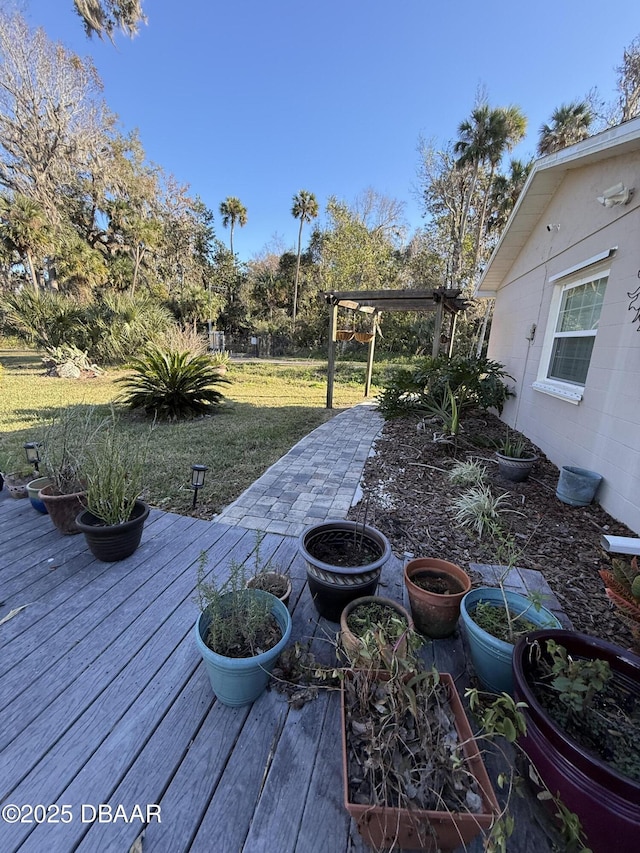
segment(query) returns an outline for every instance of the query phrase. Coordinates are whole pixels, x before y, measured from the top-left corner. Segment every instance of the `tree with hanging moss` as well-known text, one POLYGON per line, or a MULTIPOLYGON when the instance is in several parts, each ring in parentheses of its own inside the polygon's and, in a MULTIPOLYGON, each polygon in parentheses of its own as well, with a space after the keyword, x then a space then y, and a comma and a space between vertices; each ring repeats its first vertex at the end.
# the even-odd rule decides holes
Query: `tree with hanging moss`
POLYGON ((101 38, 105 35, 113 42, 114 33, 118 28, 128 36, 133 38, 138 32, 139 26, 147 21, 142 9, 142 0, 74 0, 75 10, 83 22, 86 34, 90 37, 95 33, 101 38))

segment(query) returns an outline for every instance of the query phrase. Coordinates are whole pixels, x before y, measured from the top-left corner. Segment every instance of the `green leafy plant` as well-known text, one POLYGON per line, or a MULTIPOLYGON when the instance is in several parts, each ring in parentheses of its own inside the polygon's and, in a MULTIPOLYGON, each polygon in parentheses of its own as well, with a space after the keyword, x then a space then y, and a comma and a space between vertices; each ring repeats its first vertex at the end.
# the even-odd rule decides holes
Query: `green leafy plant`
POLYGON ((397 370, 386 384, 378 400, 378 408, 385 418, 429 412, 430 407, 447 405, 449 391, 453 394, 459 419, 466 411, 475 406, 484 409, 495 408, 501 413, 505 400, 514 395, 504 380, 513 379, 505 370, 503 365, 490 359, 473 357, 468 358, 440 356, 436 358, 426 358, 416 364, 413 368, 397 370))
POLYGON ((487 531, 492 532, 496 530, 502 516, 506 513, 522 514, 506 505, 510 497, 509 493, 505 493, 495 496, 488 485, 481 484, 467 490, 453 500, 453 506, 456 511, 455 518, 462 526, 472 529, 481 539, 487 531))
POLYGON ((81 350, 73 344, 61 344, 60 346, 47 348, 46 355, 41 359, 49 374, 64 375, 64 371, 66 367, 70 366, 75 369, 75 376, 82 372, 86 372, 97 375, 103 372, 100 368, 89 359, 88 354, 85 350, 81 350))
POLYGON ((206 640, 207 645, 218 654, 234 658, 249 657, 265 651, 275 646, 282 636, 271 610, 271 605, 267 597, 246 588, 248 577, 244 564, 231 560, 228 577, 223 581, 206 580, 207 554, 202 552, 198 562, 197 595, 201 611, 209 616, 209 627, 206 640))
POLYGON ((103 425, 94 442, 88 451, 86 464, 87 504, 89 511, 107 525, 116 525, 128 521, 134 509, 135 502, 143 493, 151 431, 143 438, 133 437, 124 431, 117 413, 112 409, 110 416, 103 425))
POLYGON ((474 460, 470 460, 462 461, 460 460, 455 462, 448 474, 448 479, 453 485, 468 486, 478 486, 484 483, 487 474, 487 470, 485 466, 474 460))
POLYGON ((132 409, 141 408, 148 414, 161 419, 176 420, 210 414, 221 404, 223 396, 213 385, 230 382, 215 369, 208 356, 194 356, 187 352, 165 352, 158 348, 152 348, 141 358, 135 359, 130 363, 131 375, 118 380, 125 390, 122 401, 132 409))
POLYGON ((519 435, 515 437, 511 431, 507 429, 506 435, 504 441, 499 445, 498 450, 503 455, 515 459, 530 459, 534 454, 529 450, 525 438, 519 435))

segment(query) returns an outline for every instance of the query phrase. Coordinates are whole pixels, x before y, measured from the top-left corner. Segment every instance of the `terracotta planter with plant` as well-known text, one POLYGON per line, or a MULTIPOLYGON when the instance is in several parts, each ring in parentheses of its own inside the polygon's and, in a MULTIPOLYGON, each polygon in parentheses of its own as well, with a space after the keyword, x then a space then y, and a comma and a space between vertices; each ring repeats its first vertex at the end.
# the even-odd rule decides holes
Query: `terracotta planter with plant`
POLYGON ((355 599, 347 604, 340 616, 340 638, 345 654, 353 666, 363 662, 370 666, 372 657, 379 655, 389 663, 394 655, 406 656, 408 648, 408 637, 414 626, 413 619, 407 610, 399 603, 391 599, 379 596, 366 596, 355 599), (375 651, 370 647, 375 643, 375 651))
POLYGON ((404 579, 416 628, 421 633, 431 638, 445 638, 453 633, 458 623, 461 600, 471 587, 471 579, 461 567, 447 561, 433 558, 415 558, 406 564, 404 570, 404 579))
POLYGON ((499 812, 498 804, 451 676, 429 672, 407 673, 406 677, 380 678, 378 673, 361 669, 346 673, 342 688, 342 726, 344 802, 364 841, 374 849, 419 849, 425 851, 452 851, 469 842, 494 822, 499 812))
POLYGON ((614 849, 620 853, 635 853, 640 835, 640 754, 637 741, 640 728, 640 657, 616 645, 573 631, 542 630, 529 634, 517 643, 513 658, 515 700, 525 702, 526 735, 519 740, 545 785, 559 796, 564 805, 578 815, 586 835, 586 845, 595 853, 608 853, 614 849))
POLYGON ((76 534, 80 532, 75 522, 76 517, 86 505, 86 490, 85 467, 88 450, 93 444, 102 424, 102 418, 95 407, 76 405, 68 407, 55 416, 46 430, 42 444, 42 459, 43 465, 53 483, 40 490, 40 496, 55 527, 64 535, 76 534))
POLYGON ((258 589, 270 593, 283 602, 287 607, 292 590, 291 580, 288 571, 282 571, 278 565, 272 565, 270 560, 263 562, 262 557, 261 546, 265 535, 264 531, 257 531, 256 536, 256 545, 254 553, 253 569, 252 574, 248 579, 246 585, 248 589, 258 589))
POLYGON ((307 565, 307 580, 316 608, 320 615, 337 623, 344 607, 355 598, 375 594, 381 570, 391 554, 391 548, 386 536, 376 529, 360 522, 346 520, 328 520, 312 526, 302 533, 299 540, 299 550, 307 565))

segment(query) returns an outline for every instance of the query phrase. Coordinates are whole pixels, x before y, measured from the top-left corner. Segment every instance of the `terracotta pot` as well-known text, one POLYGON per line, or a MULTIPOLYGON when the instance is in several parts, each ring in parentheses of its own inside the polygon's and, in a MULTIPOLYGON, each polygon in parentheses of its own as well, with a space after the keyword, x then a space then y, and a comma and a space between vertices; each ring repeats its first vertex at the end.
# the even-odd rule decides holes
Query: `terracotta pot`
POLYGON ((538 700, 532 687, 533 667, 529 652, 536 640, 545 650, 545 640, 551 639, 564 646, 573 657, 607 660, 613 671, 623 676, 637 697, 640 693, 640 657, 620 647, 594 637, 572 631, 543 630, 530 633, 516 644, 513 656, 514 698, 527 703, 523 711, 527 723, 527 734, 520 742, 550 791, 558 793, 564 805, 579 816, 587 837, 587 846, 595 853, 630 853, 637 850, 640 836, 640 783, 619 773, 593 753, 580 746, 550 717, 538 700))
POLYGON ((443 672, 439 677, 446 684, 458 734, 470 773, 476 778, 483 802, 481 813, 434 811, 388 807, 352 803, 349 798, 345 696, 344 685, 341 690, 342 702, 342 731, 344 798, 345 807, 354 820, 363 839, 373 850, 392 849, 405 849, 447 853, 466 845, 484 829, 488 829, 500 810, 476 743, 451 676, 443 672))
MULTIPOLYGON (((414 626, 413 620, 409 612, 399 603, 389 598, 378 596, 364 596, 349 602, 340 615, 341 637, 341 642, 345 652, 352 664, 357 663, 362 646, 361 638, 352 632, 348 624, 349 615, 360 605, 377 604, 390 609, 400 616, 407 624, 407 631, 413 630, 414 626)), ((407 651, 406 632, 398 641, 395 646, 387 645, 382 653, 384 657, 390 659, 394 653, 400 656, 405 656, 407 651)))
POLYGON ((64 535, 69 535, 81 533, 76 523, 76 517, 86 506, 86 492, 81 492, 64 495, 54 494, 54 486, 50 485, 40 490, 40 498, 43 502, 55 527, 64 535))
POLYGON ((455 630, 460 613, 460 602, 471 587, 471 579, 465 571, 455 564, 435 558, 416 558, 407 563, 404 570, 404 578, 410 602, 411 610, 416 627, 419 632, 431 638, 437 639, 450 636, 455 630), (450 592, 431 592, 423 589, 414 582, 414 578, 427 573, 443 580, 444 585, 451 588, 450 592))
POLYGON ((271 578, 274 582, 278 579, 283 579, 286 584, 286 588, 283 594, 275 596, 287 607, 291 593, 292 587, 290 577, 279 572, 262 572, 247 580, 246 587, 250 589, 263 589, 269 593, 271 590, 260 585, 259 579, 264 578, 268 583, 271 578))
POLYGON ((27 487, 30 477, 15 473, 5 474, 5 480, 6 488, 10 496, 15 499, 20 499, 28 497, 27 487))

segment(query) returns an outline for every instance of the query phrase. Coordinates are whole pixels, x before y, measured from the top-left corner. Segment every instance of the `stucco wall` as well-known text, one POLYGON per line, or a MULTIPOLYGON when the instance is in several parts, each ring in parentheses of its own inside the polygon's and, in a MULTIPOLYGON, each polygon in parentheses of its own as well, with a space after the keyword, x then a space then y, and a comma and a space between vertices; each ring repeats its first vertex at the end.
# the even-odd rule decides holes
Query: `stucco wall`
POLYGON ((573 465, 596 471, 605 477, 597 498, 608 512, 640 535, 640 334, 627 294, 640 287, 640 153, 616 158, 568 172, 498 292, 489 342, 489 356, 505 364, 516 380, 517 398, 506 405, 502 419, 528 436, 557 465, 573 465), (548 279, 617 245, 617 252, 606 263, 610 270, 600 321, 582 401, 577 405, 535 390, 531 385, 537 379, 552 294, 556 285, 548 279), (620 182, 637 189, 628 205, 606 208, 595 200, 608 187, 620 182), (537 325, 533 342, 527 341, 533 323, 537 325), (560 229, 547 230, 547 224, 560 225, 560 229))

